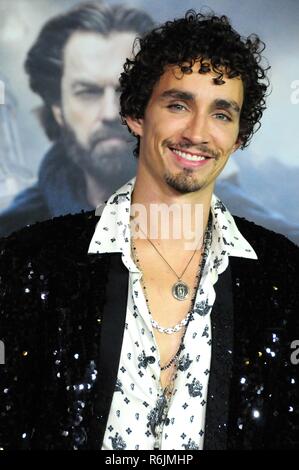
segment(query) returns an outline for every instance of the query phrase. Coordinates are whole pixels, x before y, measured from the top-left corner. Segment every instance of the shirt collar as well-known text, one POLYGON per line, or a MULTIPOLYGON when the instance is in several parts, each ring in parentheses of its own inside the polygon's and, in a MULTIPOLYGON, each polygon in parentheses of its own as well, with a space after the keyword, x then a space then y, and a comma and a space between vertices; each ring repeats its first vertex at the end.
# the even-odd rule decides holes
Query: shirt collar
MULTIPOLYGON (((136 267, 131 258, 130 223, 130 215, 131 197, 135 182, 135 176, 111 195, 106 204, 102 207, 97 206, 96 213, 98 214, 102 213, 101 217, 97 225, 89 246, 88 253, 111 253, 120 252, 124 263, 129 270, 136 271, 136 267)), ((213 244, 220 256, 224 252, 229 256, 234 256, 255 259, 257 259, 257 255, 251 246, 238 230, 233 217, 219 198, 213 194, 211 204, 211 209, 213 217, 213 244)))
POLYGON ((213 239, 218 241, 220 251, 226 251, 228 256, 245 257, 243 258, 257 259, 257 256, 254 250, 238 229, 233 217, 221 200, 213 193, 211 204, 211 209, 213 217, 213 239))
POLYGON ((130 215, 131 197, 135 182, 135 176, 124 185, 113 193, 105 204, 96 208, 96 214, 101 216, 94 233, 89 246, 88 253, 114 253, 118 252, 122 253, 122 258, 124 263, 130 271, 138 271, 131 258, 130 222, 130 215))

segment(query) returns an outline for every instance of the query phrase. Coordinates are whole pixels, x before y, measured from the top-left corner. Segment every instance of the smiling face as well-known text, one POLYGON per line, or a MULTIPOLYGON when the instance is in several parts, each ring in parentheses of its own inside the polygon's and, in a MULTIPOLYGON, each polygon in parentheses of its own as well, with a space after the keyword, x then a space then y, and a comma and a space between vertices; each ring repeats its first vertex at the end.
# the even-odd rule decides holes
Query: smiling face
POLYGON ((195 63, 192 74, 182 74, 178 66, 169 66, 156 85, 145 111, 144 118, 136 120, 128 116, 127 123, 134 133, 140 136, 140 151, 138 165, 138 173, 143 179, 143 184, 163 188, 167 184, 168 188, 183 194, 198 191, 206 190, 212 193, 216 178, 224 167, 231 153, 235 151, 239 146, 238 138, 240 113, 243 101, 243 85, 240 78, 229 79, 224 75, 225 84, 216 85, 212 79, 218 76, 212 72, 202 74, 198 73, 199 64, 195 63))

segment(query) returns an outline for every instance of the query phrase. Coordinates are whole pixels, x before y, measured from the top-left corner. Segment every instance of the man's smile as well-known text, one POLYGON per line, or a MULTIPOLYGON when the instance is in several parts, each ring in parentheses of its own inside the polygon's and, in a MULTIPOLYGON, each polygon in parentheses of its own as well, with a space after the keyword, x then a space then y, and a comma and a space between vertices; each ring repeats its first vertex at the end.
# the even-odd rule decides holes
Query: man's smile
POLYGON ((180 167, 191 168, 196 168, 202 166, 210 161, 215 159, 214 157, 206 153, 202 152, 197 153, 179 149, 180 148, 174 147, 170 147, 169 145, 169 149, 176 162, 178 163, 180 167))

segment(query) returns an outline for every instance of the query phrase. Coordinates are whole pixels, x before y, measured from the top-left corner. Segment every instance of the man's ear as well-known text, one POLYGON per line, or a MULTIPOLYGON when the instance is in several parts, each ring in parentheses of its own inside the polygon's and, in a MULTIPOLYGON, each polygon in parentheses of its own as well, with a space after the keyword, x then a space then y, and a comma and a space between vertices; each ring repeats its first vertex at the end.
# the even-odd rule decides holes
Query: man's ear
POLYGON ((63 127, 63 119, 61 107, 57 105, 52 105, 54 106, 51 106, 52 111, 55 119, 57 123, 60 127, 63 127))
POLYGON ((234 145, 232 149, 232 153, 233 153, 237 150, 239 149, 242 144, 242 140, 239 136, 238 138, 234 145))
POLYGON ((138 119, 127 116, 125 119, 128 126, 133 134, 140 137, 143 135, 143 119, 138 119))

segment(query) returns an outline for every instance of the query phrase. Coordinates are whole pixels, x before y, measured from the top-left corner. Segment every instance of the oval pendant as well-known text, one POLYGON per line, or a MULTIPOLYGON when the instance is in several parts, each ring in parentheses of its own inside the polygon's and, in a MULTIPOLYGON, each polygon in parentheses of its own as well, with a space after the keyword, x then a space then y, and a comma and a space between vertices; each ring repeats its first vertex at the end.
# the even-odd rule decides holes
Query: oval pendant
POLYGON ((180 282, 175 283, 172 288, 172 293, 174 297, 175 298, 180 301, 184 300, 188 297, 189 291, 189 287, 184 282, 178 281, 180 282))

